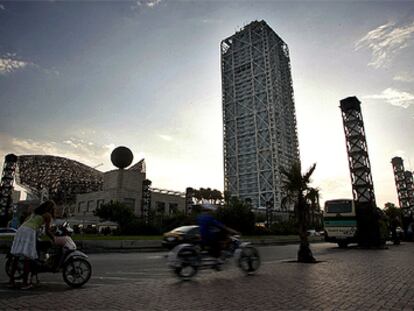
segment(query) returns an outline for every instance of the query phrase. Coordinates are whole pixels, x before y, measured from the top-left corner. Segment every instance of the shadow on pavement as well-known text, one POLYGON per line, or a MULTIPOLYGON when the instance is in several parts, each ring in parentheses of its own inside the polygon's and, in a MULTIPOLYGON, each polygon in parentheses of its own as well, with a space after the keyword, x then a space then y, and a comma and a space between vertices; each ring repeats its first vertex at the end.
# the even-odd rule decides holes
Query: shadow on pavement
POLYGON ((290 263, 305 264, 314 264, 326 262, 328 261, 321 260, 317 260, 314 262, 305 263, 303 262, 299 262, 296 260, 288 260, 284 261, 280 261, 283 263, 290 263))
POLYGON ((46 293, 57 293, 69 291, 80 291, 89 288, 93 288, 98 286, 86 285, 80 288, 72 288, 68 286, 64 283, 60 284, 43 282, 45 283, 36 284, 30 289, 25 289, 27 290, 20 289, 21 284, 17 284, 17 288, 9 288, 8 283, 4 283, 0 284, 0 299, 7 298, 25 296, 31 296, 38 295, 46 293))

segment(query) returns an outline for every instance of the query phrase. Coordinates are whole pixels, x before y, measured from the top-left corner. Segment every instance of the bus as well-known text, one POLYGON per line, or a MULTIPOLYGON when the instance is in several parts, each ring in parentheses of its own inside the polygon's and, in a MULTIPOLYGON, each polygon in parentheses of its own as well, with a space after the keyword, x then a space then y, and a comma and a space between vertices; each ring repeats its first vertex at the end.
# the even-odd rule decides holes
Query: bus
POLYGON ((337 243, 339 247, 343 248, 347 247, 348 244, 357 242, 356 231, 357 233, 357 223, 354 200, 348 199, 338 199, 334 200, 329 200, 325 202, 324 213, 325 242, 337 243))

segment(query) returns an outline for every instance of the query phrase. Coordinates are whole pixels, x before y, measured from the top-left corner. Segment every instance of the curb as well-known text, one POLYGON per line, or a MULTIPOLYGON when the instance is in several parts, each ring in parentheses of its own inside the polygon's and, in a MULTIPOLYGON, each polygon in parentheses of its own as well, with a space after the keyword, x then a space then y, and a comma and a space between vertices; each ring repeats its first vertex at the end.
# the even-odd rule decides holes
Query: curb
MULTIPOLYGON (((135 252, 154 252, 169 251, 161 245, 161 241, 153 240, 87 240, 77 240, 75 242, 79 250, 83 251, 90 254, 98 253, 135 252)), ((288 245, 293 244, 298 244, 300 240, 296 239, 282 241, 273 239, 263 239, 261 240, 250 240, 251 243, 256 246, 288 245)), ((0 240, 0 253, 6 254, 11 247, 12 241, 8 240, 0 240)), ((323 238, 318 239, 312 239, 309 243, 318 243, 323 242, 323 238)))

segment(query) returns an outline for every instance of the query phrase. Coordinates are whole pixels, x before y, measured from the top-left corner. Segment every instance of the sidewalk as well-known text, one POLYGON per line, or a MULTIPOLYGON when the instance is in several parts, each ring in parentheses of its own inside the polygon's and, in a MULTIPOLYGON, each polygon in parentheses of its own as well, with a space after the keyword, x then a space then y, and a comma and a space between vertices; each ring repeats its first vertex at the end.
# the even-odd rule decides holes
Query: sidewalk
POLYGON ((2 310, 22 309, 50 309, 50 306, 59 305, 59 310, 235 310, 378 310, 414 310, 414 243, 404 243, 399 246, 390 245, 387 250, 363 250, 355 248, 345 249, 333 248, 316 259, 322 261, 316 264, 301 264, 294 262, 278 261, 264 263, 255 276, 244 276, 238 269, 228 268, 220 272, 201 271, 194 281, 181 282, 172 276, 164 279, 146 279, 113 285, 91 283, 81 290, 71 290, 62 287, 54 292, 35 290, 30 293, 18 293, 12 298, 0 299, 0 303, 2 310))
MULTIPOLYGON (((139 252, 160 251, 167 250, 162 247, 161 240, 76 240, 77 247, 82 250, 88 253, 120 252, 139 252)), ((256 237, 252 239, 245 238, 250 241, 255 245, 273 245, 294 244, 299 243, 299 238, 296 236, 265 236, 261 237, 256 237)), ((11 246, 12 241, 0 240, 0 253, 5 253, 11 246)), ((311 237, 309 241, 314 242, 323 241, 323 237, 311 237)))

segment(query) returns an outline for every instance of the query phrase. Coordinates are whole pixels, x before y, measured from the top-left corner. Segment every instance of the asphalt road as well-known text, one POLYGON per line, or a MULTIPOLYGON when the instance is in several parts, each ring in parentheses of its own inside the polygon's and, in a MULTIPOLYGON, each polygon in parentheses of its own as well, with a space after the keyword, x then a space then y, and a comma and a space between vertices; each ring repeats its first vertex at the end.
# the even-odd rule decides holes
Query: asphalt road
MULTIPOLYGON (((147 252, 145 253, 112 253, 90 254, 89 259, 93 270, 91 279, 88 283, 88 286, 94 286, 131 282, 145 282, 152 279, 167 278, 173 278, 175 277, 167 266, 167 252, 147 252)), ((264 246, 258 248, 260 253, 263 265, 274 263, 280 261, 294 260, 298 249, 298 245, 285 245, 281 246, 264 246)), ((43 273, 38 275, 43 288, 47 288, 65 285, 61 273, 43 273)), ((314 243, 311 247, 316 259, 318 255, 339 250, 335 244, 323 243, 314 243)), ((5 262, 5 255, 0 258, 0 283, 6 283, 8 278, 4 270, 5 262)), ((226 263, 223 269, 237 269, 232 261, 226 263)), ((204 270, 198 273, 215 273, 211 270, 204 270)))
MULTIPOLYGON (((31 290, 26 291, 6 288, 6 278, 0 281, 0 310, 9 310, 136 310, 301 310, 414 310, 414 268, 412 264, 413 243, 403 243, 399 246, 389 245, 384 249, 362 249, 355 247, 348 249, 340 249, 332 244, 321 243, 312 245, 315 256, 321 261, 316 264, 302 264, 291 261, 295 258, 298 245, 260 247, 263 265, 254 276, 247 277, 230 263, 219 272, 208 270, 200 271, 198 276, 189 282, 182 282, 172 275, 166 266, 166 252, 150 253, 94 254, 90 256, 94 270, 92 279, 83 288, 71 290, 62 280, 60 275, 41 274, 41 283, 31 290)), ((0 270, 0 277, 5 277, 4 272, 0 270)), ((4 264, 4 259, 0 259, 0 264, 4 264)))

